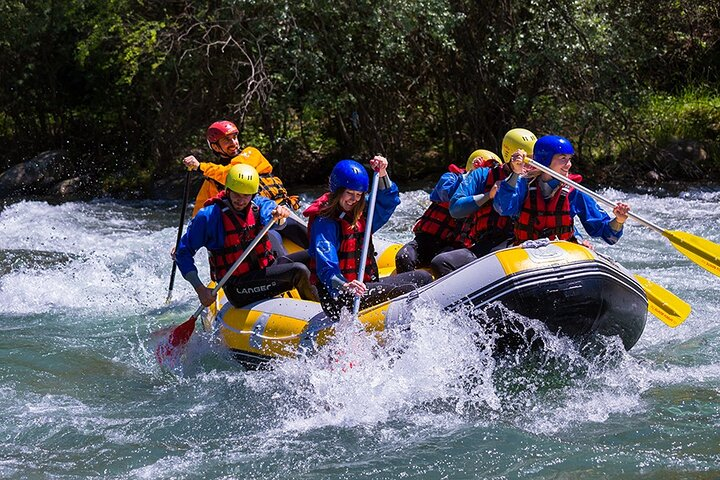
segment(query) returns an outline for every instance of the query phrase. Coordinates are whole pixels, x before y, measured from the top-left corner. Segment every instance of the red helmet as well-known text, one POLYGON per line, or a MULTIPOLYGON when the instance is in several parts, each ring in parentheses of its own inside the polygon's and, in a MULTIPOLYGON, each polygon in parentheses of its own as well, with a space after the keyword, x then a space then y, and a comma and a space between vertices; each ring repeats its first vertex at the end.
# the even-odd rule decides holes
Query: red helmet
POLYGON ((217 121, 210 125, 207 129, 206 138, 209 144, 215 143, 224 137, 231 134, 235 134, 239 133, 239 132, 235 124, 229 121, 217 121))

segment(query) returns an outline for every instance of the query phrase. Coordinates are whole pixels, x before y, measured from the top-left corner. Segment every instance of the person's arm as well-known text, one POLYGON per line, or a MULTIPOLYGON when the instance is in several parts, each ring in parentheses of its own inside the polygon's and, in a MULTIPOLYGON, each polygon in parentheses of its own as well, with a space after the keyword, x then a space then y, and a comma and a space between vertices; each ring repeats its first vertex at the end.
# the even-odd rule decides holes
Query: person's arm
POLYGON ((331 294, 336 295, 338 292, 347 281, 341 273, 339 265, 339 260, 337 251, 340 244, 340 233, 338 223, 326 217, 317 217, 313 223, 310 233, 311 234, 309 252, 315 259, 316 274, 321 283, 329 290, 331 294))
POLYGON ((570 195, 571 214, 577 215, 580 219, 586 232, 592 237, 601 238, 608 244, 613 245, 620 239, 623 234, 623 226, 611 218, 597 203, 594 199, 577 190, 573 190, 570 195))
POLYGON ((219 211, 216 207, 204 207, 190 222, 184 235, 182 236, 176 252, 176 261, 178 268, 185 279, 195 288, 204 283, 199 279, 197 268, 194 262, 194 256, 200 248, 205 247, 209 249, 218 248, 224 243, 224 233, 220 216, 219 211))
POLYGON ((234 164, 240 162, 231 163, 227 165, 222 165, 210 162, 199 162, 199 169, 206 178, 212 179, 223 185, 224 185, 228 173, 230 169, 234 164))
MULTIPOLYGON (((274 216, 273 213, 284 207, 279 207, 276 202, 258 194, 254 197, 252 201, 259 209, 260 222, 263 226, 272 220, 274 216)), ((284 222, 277 221, 273 228, 275 231, 284 228, 284 222)))
POLYGON ((467 217, 473 214, 483 205, 490 200, 489 193, 484 192, 489 170, 486 168, 478 168, 469 173, 460 184, 452 196, 449 209, 451 216, 458 219, 467 217))
POLYGON ((238 163, 242 163, 239 156, 232 159, 228 165, 223 165, 210 162, 200 162, 193 156, 191 155, 184 158, 183 162, 186 167, 191 170, 199 169, 204 176, 214 180, 224 186, 226 178, 228 172, 232 166, 238 163))
MULTIPOLYGON (((397 185, 391 181, 387 171, 388 162, 386 158, 377 154, 369 162, 371 167, 378 175, 378 188, 371 232, 374 232, 381 228, 389 219, 396 208, 400 203, 399 191, 397 185)), ((365 208, 367 214, 369 206, 365 208)))
POLYGON ((528 187, 527 180, 512 173, 507 179, 502 181, 493 200, 493 208, 501 215, 513 217, 518 217, 528 192, 528 187))
MULTIPOLYGON (((372 232, 374 233, 387 223, 397 207, 400 203, 399 189, 395 183, 391 181, 389 188, 379 188, 383 185, 381 181, 376 198, 376 203, 372 225, 372 232)), ((388 177, 380 177, 384 179, 388 177)))

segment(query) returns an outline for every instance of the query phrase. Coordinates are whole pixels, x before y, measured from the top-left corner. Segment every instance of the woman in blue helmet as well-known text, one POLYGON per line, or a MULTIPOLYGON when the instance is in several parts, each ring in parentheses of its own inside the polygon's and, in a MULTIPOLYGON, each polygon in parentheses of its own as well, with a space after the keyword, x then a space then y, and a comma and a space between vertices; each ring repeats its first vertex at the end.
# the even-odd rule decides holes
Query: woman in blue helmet
MULTIPOLYGON (((513 153, 510 163, 513 173, 501 182, 493 201, 494 208, 501 215, 511 216, 515 219, 514 235, 516 245, 525 241, 543 238, 576 241, 573 225, 575 216, 579 218, 589 236, 602 238, 608 244, 615 244, 623 234, 623 224, 627 220, 630 207, 624 203, 618 203, 613 210, 613 219, 590 197, 537 170, 526 170, 523 151, 513 153)), ((535 161, 567 177, 572 164, 572 157, 575 153, 572 144, 564 137, 551 135, 542 137, 535 143, 533 151, 535 161)))
MULTIPOLYGON (((433 280, 427 271, 412 271, 380 279, 371 240, 367 258, 364 279, 357 278, 366 224, 367 207, 366 194, 369 184, 368 174, 363 166, 352 160, 342 160, 333 168, 329 183, 329 191, 314 201, 303 214, 309 218, 308 226, 310 239, 309 245, 311 280, 317 287, 323 309, 330 318, 337 320, 343 307, 351 311, 355 296, 361 296, 360 308, 367 308, 408 292, 433 280)), ((388 160, 381 156, 375 156, 369 163, 379 176, 379 185, 371 232, 375 232, 387 222, 400 202, 398 188, 389 178, 387 171, 388 160)))

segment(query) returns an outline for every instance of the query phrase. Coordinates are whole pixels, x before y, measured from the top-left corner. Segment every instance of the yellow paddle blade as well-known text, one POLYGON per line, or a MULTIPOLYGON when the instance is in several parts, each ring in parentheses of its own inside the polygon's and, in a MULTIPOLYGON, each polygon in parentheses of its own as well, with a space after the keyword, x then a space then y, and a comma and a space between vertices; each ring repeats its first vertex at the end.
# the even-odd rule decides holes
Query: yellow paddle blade
POLYGON ((694 262, 717 276, 720 276, 720 245, 701 237, 696 236, 686 232, 665 230, 662 235, 670 240, 674 247, 694 262))
POLYGON ((634 276, 644 289, 648 299, 648 310, 655 316, 669 326, 673 328, 681 324, 689 315, 691 311, 691 306, 687 303, 672 293, 661 286, 635 273, 634 276))

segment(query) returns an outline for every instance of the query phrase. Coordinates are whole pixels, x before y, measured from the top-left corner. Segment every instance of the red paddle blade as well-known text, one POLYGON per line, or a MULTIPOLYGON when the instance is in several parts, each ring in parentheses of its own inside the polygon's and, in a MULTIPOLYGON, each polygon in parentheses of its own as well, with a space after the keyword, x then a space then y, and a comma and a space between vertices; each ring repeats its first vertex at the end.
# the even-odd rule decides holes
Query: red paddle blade
POLYGON ((167 337, 161 340, 158 344, 155 353, 158 361, 162 366, 168 358, 176 358, 183 350, 185 345, 187 344, 195 329, 196 318, 193 314, 187 321, 172 329, 167 337))

